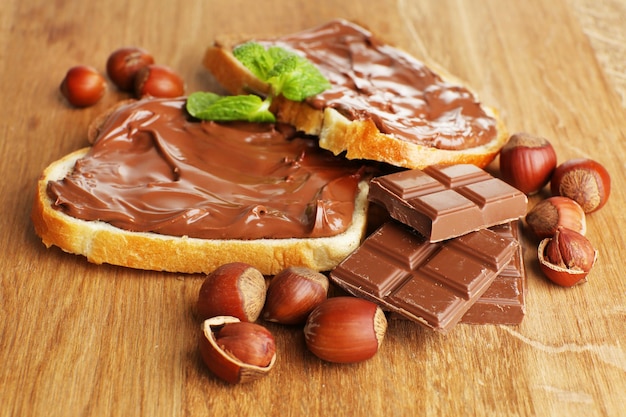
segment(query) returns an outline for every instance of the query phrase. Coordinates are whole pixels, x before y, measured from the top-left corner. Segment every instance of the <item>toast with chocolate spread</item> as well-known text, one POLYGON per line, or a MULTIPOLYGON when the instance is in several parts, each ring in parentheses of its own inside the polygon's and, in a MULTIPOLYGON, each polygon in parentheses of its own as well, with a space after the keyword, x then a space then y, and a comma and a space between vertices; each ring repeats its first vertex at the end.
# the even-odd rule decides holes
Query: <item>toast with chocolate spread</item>
POLYGON ((289 266, 299 265, 321 271, 330 270, 360 245, 365 233, 369 168, 346 160, 318 147, 315 139, 297 134, 292 128, 278 124, 237 122, 229 123, 204 122, 192 119, 184 110, 185 98, 172 99, 146 99, 121 103, 90 127, 92 146, 71 153, 50 164, 39 179, 32 215, 35 230, 47 247, 56 246, 67 252, 85 256, 89 261, 142 269, 187 273, 208 272, 227 262, 247 262, 269 276, 289 266))
POLYGON ((243 42, 252 40, 267 46, 278 46, 300 54, 316 65, 332 86, 324 92, 299 102, 279 97, 271 105, 279 121, 293 125, 300 131, 319 137, 319 146, 336 154, 344 153, 347 158, 380 161, 404 168, 421 169, 429 165, 468 163, 484 167, 492 161, 508 138, 508 133, 496 110, 481 103, 475 94, 459 81, 441 71, 437 73, 409 54, 378 39, 363 27, 344 20, 335 20, 327 24, 294 34, 268 39, 247 39, 236 42, 220 40, 206 50, 203 63, 221 85, 232 94, 269 94, 269 86, 259 79, 235 58, 233 49, 243 42))

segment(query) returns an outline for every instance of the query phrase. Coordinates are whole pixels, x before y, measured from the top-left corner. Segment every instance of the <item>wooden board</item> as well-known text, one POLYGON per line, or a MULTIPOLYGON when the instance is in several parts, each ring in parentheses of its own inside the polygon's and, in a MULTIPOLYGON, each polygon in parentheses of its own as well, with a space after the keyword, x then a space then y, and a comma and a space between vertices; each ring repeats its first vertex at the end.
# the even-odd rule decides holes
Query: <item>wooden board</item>
POLYGON ((214 1, 208 0, 133 2, 114 0, 103 2, 60 2, 4 0, 0 14, 0 151, 0 256, 0 416, 45 416, 300 415, 407 415, 560 415, 623 416, 626 387, 626 285, 622 261, 626 256, 624 228, 626 135, 624 103, 624 4, 618 0, 440 1, 415 0, 377 1, 214 1), (583 156, 600 160, 612 173, 613 189, 608 206, 588 217, 588 236, 600 252, 598 263, 585 285, 569 289, 554 286, 543 278, 536 264, 535 241, 524 236, 529 288, 526 319, 519 327, 460 325, 445 337, 406 322, 392 321, 380 353, 367 362, 348 366, 323 363, 306 351, 300 329, 271 326, 277 337, 280 358, 273 372, 261 381, 243 386, 228 386, 213 378, 201 364, 197 350, 198 323, 192 309, 203 277, 131 270, 89 264, 82 258, 44 247, 32 230, 29 215, 37 176, 48 163, 86 144, 86 127, 97 114, 125 96, 112 89, 97 106, 82 110, 69 108, 60 98, 57 87, 70 65, 89 64, 103 70, 107 55, 117 47, 134 44, 151 50, 159 62, 179 69, 191 91, 217 88, 200 64, 203 51, 217 35, 233 33, 284 34, 320 24, 337 17, 357 20, 397 45, 430 62, 438 63, 469 83, 486 102, 499 108, 511 132, 525 130, 551 139, 561 160, 583 156))

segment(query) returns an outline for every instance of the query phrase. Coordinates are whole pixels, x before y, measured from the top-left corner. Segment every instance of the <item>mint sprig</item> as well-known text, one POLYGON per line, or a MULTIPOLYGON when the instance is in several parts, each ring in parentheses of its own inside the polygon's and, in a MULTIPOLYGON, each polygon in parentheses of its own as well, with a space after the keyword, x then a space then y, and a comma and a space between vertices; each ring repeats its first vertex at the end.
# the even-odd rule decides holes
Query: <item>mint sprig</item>
POLYGON ((234 48, 233 53, 236 58, 259 79, 267 83, 271 89, 270 93, 264 98, 254 95, 221 96, 208 92, 199 92, 193 93, 188 97, 186 106, 187 110, 192 116, 203 120, 228 121, 275 122, 275 117, 269 110, 272 98, 281 95, 292 101, 302 101, 307 98, 322 92, 331 86, 329 82, 312 62, 292 51, 276 46, 265 47, 257 42, 247 42, 234 48))
POLYGON ((193 116, 202 120, 225 121, 275 122, 275 115, 269 111, 269 101, 263 100, 258 96, 251 95, 222 96, 209 92, 196 92, 189 95, 186 105, 187 111, 193 116))
POLYGON ((330 83, 312 62, 296 53, 277 46, 271 46, 267 49, 257 42, 248 42, 234 48, 233 53, 236 58, 258 78, 270 85, 274 96, 282 95, 286 98, 293 101, 300 101, 322 92, 330 87, 330 83))

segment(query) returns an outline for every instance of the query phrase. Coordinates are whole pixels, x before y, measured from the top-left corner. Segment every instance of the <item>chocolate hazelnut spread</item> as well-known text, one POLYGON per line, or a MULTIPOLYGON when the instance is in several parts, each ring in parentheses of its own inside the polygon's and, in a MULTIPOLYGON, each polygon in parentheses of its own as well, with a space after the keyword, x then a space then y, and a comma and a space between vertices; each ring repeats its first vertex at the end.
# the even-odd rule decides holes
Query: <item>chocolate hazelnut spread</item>
POLYGON ((185 98, 175 99, 146 99, 122 106, 107 119, 88 154, 77 161, 72 172, 63 179, 48 183, 48 192, 56 208, 76 218, 87 220, 100 220, 126 230, 203 238, 224 239, 292 238, 332 236, 343 232, 351 223, 359 183, 363 178, 364 170, 360 164, 347 161, 319 148, 314 138, 293 137, 293 130, 272 124, 198 122, 192 119, 184 110, 185 98))
POLYGON ((350 120, 372 119, 380 131, 406 141, 440 149, 457 150, 472 148, 489 142, 496 138, 496 120, 487 114, 472 92, 465 88, 445 81, 421 62, 408 54, 373 37, 369 31, 343 20, 336 20, 322 26, 262 43, 276 45, 303 53, 331 82, 332 88, 310 99, 309 103, 315 108, 333 107, 350 120))

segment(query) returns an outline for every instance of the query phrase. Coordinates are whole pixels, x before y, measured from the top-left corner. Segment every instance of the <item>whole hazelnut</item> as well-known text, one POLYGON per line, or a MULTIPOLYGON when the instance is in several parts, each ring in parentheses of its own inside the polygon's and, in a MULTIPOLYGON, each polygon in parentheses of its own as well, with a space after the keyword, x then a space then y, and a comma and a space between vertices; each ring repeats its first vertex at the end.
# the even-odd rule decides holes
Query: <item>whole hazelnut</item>
POLYGON ((315 308, 308 317, 304 329, 305 341, 309 350, 320 359, 331 362, 340 363, 352 363, 366 360, 374 356, 382 343, 387 327, 387 320, 381 308, 372 302, 359 298, 347 296, 341 296, 327 299, 315 308))
POLYGON ((180 76, 170 68, 165 66, 153 64, 144 67, 139 70, 136 76, 135 81, 134 91, 137 98, 148 96, 160 98, 174 98, 184 95, 185 89, 184 82, 180 76))
POLYGON ((94 68, 86 65, 78 65, 69 69, 64 78, 60 86, 60 91, 70 104, 76 107, 86 107, 96 104, 103 96, 106 90, 106 81, 102 75, 94 68))
POLYGON ((329 280, 324 274, 305 267, 290 267, 281 271, 271 279, 266 296, 266 301, 262 317, 268 321, 291 325, 304 323, 310 312, 318 305, 327 298, 329 286, 329 280))
POLYGON ((269 330, 259 324, 239 321, 237 318, 228 316, 219 316, 205 320, 202 325, 202 333, 199 344, 199 348, 202 359, 211 372, 223 380, 230 383, 244 383, 253 381, 267 374, 273 367, 276 361, 276 346, 274 337, 269 330))
POLYGON ((557 167, 554 172, 551 182, 551 191, 553 195, 559 195, 571 198, 579 204, 585 213, 590 213, 599 209, 605 205, 610 195, 610 175, 604 166, 593 160, 586 158, 580 158, 566 161, 557 167))
POLYGON ((242 321, 253 322, 257 320, 263 308, 266 294, 266 285, 264 276, 255 268, 248 264, 239 262, 233 262, 221 266, 206 276, 200 288, 197 305, 197 316, 202 320, 217 316, 233 316, 242 321))
POLYGON ((531 230, 537 237, 542 238, 552 237, 560 225, 576 231, 584 235, 586 232, 586 217, 582 208, 574 201, 566 197, 558 196, 553 196, 539 202, 528 212, 525 218, 527 224, 531 230))
POLYGON ((522 132, 512 135, 508 141, 501 150, 500 155, 500 170, 503 180, 526 194, 532 194, 536 193, 548 183, 556 166, 557 160, 556 153, 550 142, 545 138, 522 132))
POLYGON ((541 268, 545 275, 552 281, 559 285, 569 287, 585 281, 597 258, 597 252, 587 238, 579 233, 563 227, 559 227, 553 237, 542 240, 538 248, 538 256, 541 268))
POLYGON ((122 91, 132 92, 134 87, 135 79, 136 75, 141 68, 154 63, 154 57, 147 51, 138 47, 124 47, 116 50, 107 58, 106 67, 107 74, 113 83, 122 91))

